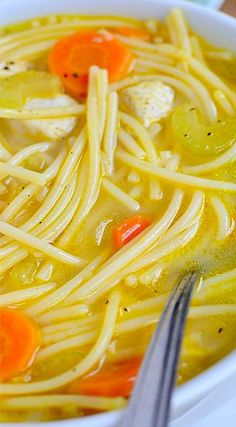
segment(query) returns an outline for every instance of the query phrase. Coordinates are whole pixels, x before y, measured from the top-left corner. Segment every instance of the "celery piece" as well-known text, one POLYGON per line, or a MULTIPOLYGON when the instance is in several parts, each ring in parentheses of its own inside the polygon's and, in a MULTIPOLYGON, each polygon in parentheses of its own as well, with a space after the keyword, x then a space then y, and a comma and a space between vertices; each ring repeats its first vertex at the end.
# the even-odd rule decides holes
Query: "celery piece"
POLYGON ((201 118, 199 112, 194 108, 189 105, 184 104, 176 108, 176 109, 172 117, 172 128, 175 139, 175 142, 180 144, 187 150, 192 153, 197 154, 200 156, 213 156, 229 148, 236 140, 236 118, 227 118, 222 120, 218 120, 216 123, 207 125, 201 123, 201 118))
POLYGON ((0 84, 0 108, 21 108, 25 103, 28 99, 37 98, 48 98, 53 97, 63 92, 61 83, 58 77, 49 73, 40 71, 30 70, 5 78, 1 79, 0 84))

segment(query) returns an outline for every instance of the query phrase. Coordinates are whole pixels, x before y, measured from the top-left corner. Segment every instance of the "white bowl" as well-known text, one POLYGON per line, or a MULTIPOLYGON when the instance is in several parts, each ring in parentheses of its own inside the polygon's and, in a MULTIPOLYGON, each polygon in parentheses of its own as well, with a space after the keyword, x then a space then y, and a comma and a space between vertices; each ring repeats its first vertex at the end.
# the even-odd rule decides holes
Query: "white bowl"
POLYGON ((224 2, 224 0, 187 0, 189 1, 200 5, 209 7, 214 8, 220 8, 224 2))
MULTIPOLYGON (((224 14, 187 2, 171 0, 59 0, 7 0, 0 3, 0 26, 40 16, 57 13, 70 13, 116 15, 122 15, 131 16, 143 19, 153 17, 159 18, 163 19, 172 7, 179 7, 185 10, 188 21, 193 29, 215 45, 236 50, 235 44, 236 36, 236 20, 224 14)), ((204 372, 180 387, 177 387, 174 393, 172 409, 172 419, 178 417, 189 409, 201 399, 208 394, 210 390, 232 375, 236 373, 236 350, 204 372)), ((118 411, 77 419, 44 423, 44 427, 55 426, 72 427, 70 426, 85 427, 113 427, 118 423, 122 411, 118 411)), ((7 427, 17 426, 19 424, 11 423, 7 423, 7 427)), ((27 423, 28 427, 43 424, 33 423, 27 423)))

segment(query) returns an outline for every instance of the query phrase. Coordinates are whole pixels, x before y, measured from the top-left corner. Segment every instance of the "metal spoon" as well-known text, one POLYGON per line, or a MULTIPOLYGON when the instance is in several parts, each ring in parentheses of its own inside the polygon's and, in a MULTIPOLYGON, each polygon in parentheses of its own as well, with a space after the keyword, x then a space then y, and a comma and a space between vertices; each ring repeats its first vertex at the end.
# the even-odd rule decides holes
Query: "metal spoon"
POLYGON ((120 427, 166 427, 168 423, 169 412, 172 392, 175 382, 177 368, 183 334, 190 302, 194 288, 200 277, 200 271, 193 271, 184 275, 176 286, 169 299, 161 318, 143 362, 136 383, 134 390, 124 417, 121 422, 120 427))

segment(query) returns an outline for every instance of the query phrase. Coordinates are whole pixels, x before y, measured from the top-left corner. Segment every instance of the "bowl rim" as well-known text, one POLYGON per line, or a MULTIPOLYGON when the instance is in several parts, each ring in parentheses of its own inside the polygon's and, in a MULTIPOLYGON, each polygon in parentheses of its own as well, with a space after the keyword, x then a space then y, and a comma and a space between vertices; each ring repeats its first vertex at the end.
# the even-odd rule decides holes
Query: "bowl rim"
MULTIPOLYGON (((177 387, 174 392, 172 410, 183 406, 187 401, 191 401, 190 395, 202 399, 202 393, 208 383, 207 391, 210 391, 222 381, 226 379, 236 372, 236 350, 233 350, 226 356, 204 371, 182 385, 177 387)), ((215 10, 193 3, 188 3, 182 0, 129 0, 129 3, 133 3, 137 8, 142 4, 149 4, 164 5, 164 8, 168 10, 174 7, 179 7, 190 13, 200 12, 211 20, 223 23, 232 29, 236 33, 236 19, 222 12, 215 10)), ((123 411, 112 411, 96 415, 92 415, 82 418, 69 419, 46 422, 24 423, 27 427, 39 426, 50 427, 51 425, 62 426, 68 425, 72 426, 77 424, 81 427, 99 426, 106 427, 116 424, 120 417, 123 411)), ((5 9, 9 9, 21 6, 22 8, 30 4, 32 0, 2 0, 0 3, 0 12, 5 9)), ((16 427, 20 423, 7 423, 6 425, 10 427, 16 427)), ((60 6, 65 0, 57 0, 58 10, 60 10, 60 6)), ((124 3, 126 0, 113 0, 113 3, 124 3)), ((84 0, 70 0, 78 6, 78 3, 84 0)), ((11 23, 23 21, 20 19, 11 19, 11 23)), ((39 0, 38 3, 48 3, 48 0, 39 0)), ((105 3, 108 0, 101 0, 101 3, 105 3)), ((97 0, 89 0, 95 4, 97 0)))
MULTIPOLYGON (((189 1, 185 0, 129 0, 129 4, 133 3, 134 5, 138 3, 150 3, 158 5, 164 5, 169 10, 174 7, 178 7, 187 11, 200 11, 204 14, 207 14, 210 18, 217 19, 217 17, 221 17, 220 20, 225 20, 229 26, 235 27, 236 18, 220 10, 209 7, 189 1)), ((0 0, 0 9, 6 7, 9 9, 19 5, 24 6, 22 5, 28 6, 31 2, 31 0, 0 0)), ((63 4, 64 4, 64 0, 57 0, 58 7, 63 4)), ((43 4, 47 4, 49 2, 46 0, 39 0, 39 3, 43 4)), ((22 21, 21 19, 19 20, 12 19, 11 22, 13 23, 22 21)), ((82 0, 74 0, 78 5, 82 0)), ((116 16, 128 16, 122 13, 116 16)), ((103 3, 110 0, 99 0, 103 3)), ((223 2, 223 0, 217 0, 219 4, 223 2)), ((119 3, 119 1, 113 0, 113 3, 119 3)), ((120 3, 125 2, 124 0, 120 0, 120 3)), ((0 27, 2 26, 0 20, 0 27)), ((42 14, 41 16, 47 16, 42 14)), ((38 14, 35 18, 39 16, 38 14)), ((53 4, 53 1, 50 2, 53 4)), ((96 13, 93 14, 96 15, 96 13)))

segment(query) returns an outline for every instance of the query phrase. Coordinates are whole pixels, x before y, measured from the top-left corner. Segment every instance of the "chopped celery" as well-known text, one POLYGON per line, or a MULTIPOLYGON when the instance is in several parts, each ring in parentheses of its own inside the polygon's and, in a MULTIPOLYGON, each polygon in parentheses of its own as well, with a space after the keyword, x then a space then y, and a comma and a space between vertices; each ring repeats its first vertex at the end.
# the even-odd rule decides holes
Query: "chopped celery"
POLYGON ((1 79, 0 84, 0 108, 19 108, 23 106, 25 102, 29 99, 36 98, 50 98, 62 93, 62 87, 59 79, 57 76, 41 71, 30 70, 5 78, 1 79))
POLYGON ((181 144, 187 150, 200 156, 208 155, 213 156, 229 148, 236 140, 236 118, 227 118, 223 120, 218 120, 216 123, 208 125, 201 123, 199 114, 196 109, 188 105, 180 105, 175 111, 172 117, 172 127, 176 142, 181 144))
POLYGON ((211 68, 218 74, 222 77, 226 79, 232 81, 230 82, 236 83, 236 58, 235 58, 231 61, 223 61, 219 59, 212 59, 208 61, 210 65, 211 68))
POLYGON ((38 266, 38 264, 34 256, 30 254, 27 258, 20 262, 11 269, 10 276, 10 281, 12 278, 12 281, 14 284, 15 291, 16 290, 21 287, 19 286, 25 285, 29 285, 33 282, 38 266))

